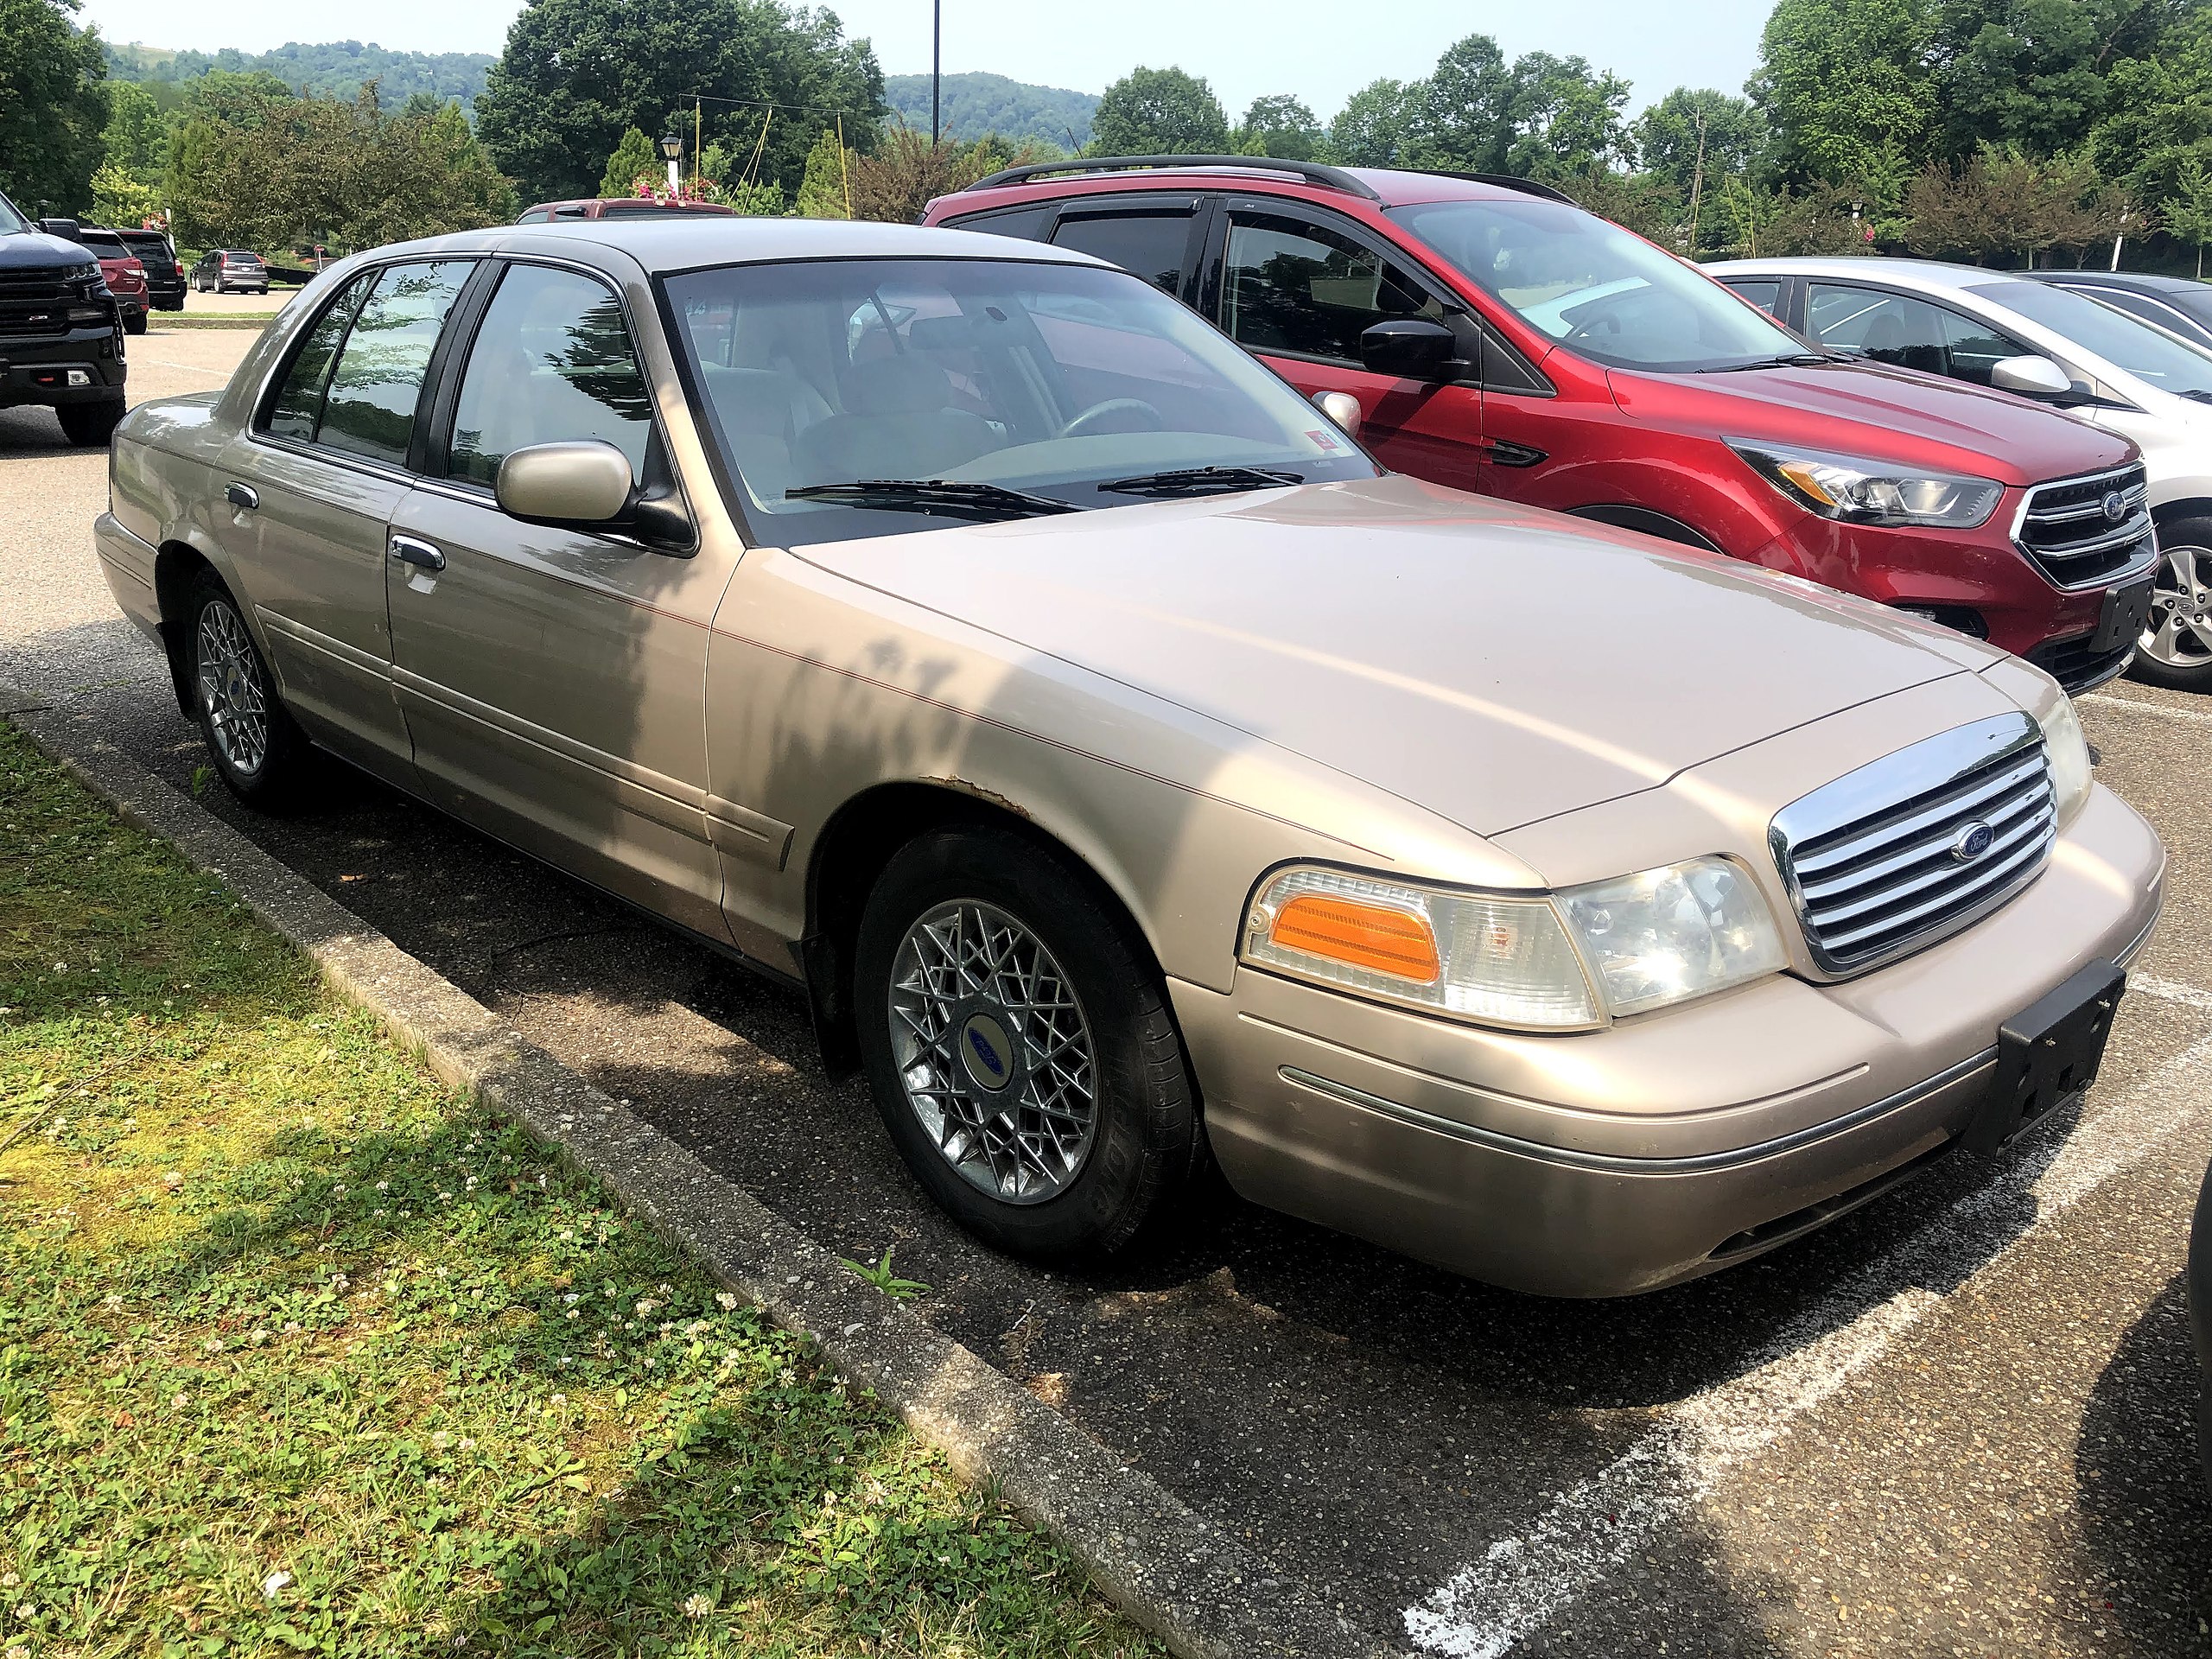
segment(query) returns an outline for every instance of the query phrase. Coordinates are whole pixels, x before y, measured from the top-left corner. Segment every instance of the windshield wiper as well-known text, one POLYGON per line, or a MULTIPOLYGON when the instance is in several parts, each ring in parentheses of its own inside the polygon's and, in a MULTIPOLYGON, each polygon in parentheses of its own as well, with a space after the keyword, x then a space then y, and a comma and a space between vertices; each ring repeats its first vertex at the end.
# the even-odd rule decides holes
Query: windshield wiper
POLYGON ((1709 373, 1814 365, 1854 360, 1841 354, 1806 353, 1781 356, 1745 363, 1720 365, 1697 372, 1709 373))
POLYGON ((1103 493, 1125 493, 1145 496, 1166 497, 1186 494, 1223 493, 1297 485, 1306 481, 1302 474, 1285 470, 1241 466, 1209 466, 1199 467, 1163 471, 1100 483, 1096 487, 1103 493))
POLYGON ((2177 394, 2185 398, 2205 404, 2212 404, 2212 391, 2191 388, 2177 394))
POLYGON ((995 484, 957 480, 866 480, 843 483, 806 486, 786 489, 785 499, 828 501, 867 509, 968 515, 985 518, 1014 518, 1079 512, 1071 503, 995 484))

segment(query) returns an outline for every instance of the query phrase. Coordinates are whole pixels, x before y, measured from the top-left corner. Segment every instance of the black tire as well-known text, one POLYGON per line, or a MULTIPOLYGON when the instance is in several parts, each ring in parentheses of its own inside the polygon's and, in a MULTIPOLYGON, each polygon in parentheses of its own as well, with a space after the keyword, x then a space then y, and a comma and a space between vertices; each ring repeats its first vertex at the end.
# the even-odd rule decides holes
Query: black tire
POLYGON ((1204 1162, 1204 1141, 1192 1076, 1159 970, 1128 923, 1078 866, 1013 831, 969 826, 931 832, 894 855, 867 901, 855 951, 855 987, 861 1052, 872 1092, 893 1141, 912 1173, 943 1209, 991 1245, 1019 1255, 1048 1257, 1099 1255, 1122 1249, 1160 1213, 1204 1162), (1075 1014, 1023 1012, 995 994, 1015 982, 994 974, 974 995, 951 996, 918 989, 909 939, 928 939, 918 924, 950 911, 972 938, 967 919, 1011 921, 1041 949, 1042 983, 1065 982, 1075 1014), (1034 1087, 1079 1108, 1081 1090, 1063 1085, 1088 1073, 1091 1128, 1080 1151, 1021 1192, 1020 1155, 994 1109, 1014 1111, 1015 1128, 1042 1124, 1043 1114, 1025 1107, 1034 1087), (1090 1064, 1031 1071, 1040 1032, 1061 1040, 1072 1030, 1087 1043, 1090 1064), (894 976, 904 975, 903 996, 941 1007, 942 1020, 927 1041, 893 1012, 894 976), (912 1097, 902 1065, 955 1086, 917 1092, 956 1102, 932 1128, 912 1097), (995 1097, 979 1083, 1003 1038, 1009 1081, 995 1097), (966 1058, 979 1031, 982 1060, 966 1058))
POLYGON ((2157 527, 2160 557, 2151 620, 2128 672, 2130 677, 2153 686, 2199 693, 2212 692, 2212 517, 2173 519, 2157 527), (2203 619, 2194 630, 2186 624, 2203 619))
POLYGON ((143 335, 149 327, 149 313, 140 312, 125 317, 124 325, 126 334, 132 335, 143 335))
POLYGON ((89 447, 107 443, 126 410, 126 403, 121 397, 99 402, 64 404, 56 408, 55 413, 66 438, 74 446, 89 447))
POLYGON ((217 773, 235 796, 248 805, 266 810, 292 800, 311 761, 311 746, 283 705, 273 678, 227 587, 211 571, 203 570, 188 591, 181 641, 194 713, 217 773), (223 654, 203 661, 211 645, 223 654), (254 716, 259 716, 259 735, 254 737, 254 716))

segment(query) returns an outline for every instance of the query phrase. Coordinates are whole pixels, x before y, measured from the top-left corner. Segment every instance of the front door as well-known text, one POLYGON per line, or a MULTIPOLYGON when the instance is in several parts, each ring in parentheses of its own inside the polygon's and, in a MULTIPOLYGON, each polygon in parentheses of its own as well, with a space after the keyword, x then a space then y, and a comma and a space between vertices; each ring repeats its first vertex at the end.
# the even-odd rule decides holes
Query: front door
POLYGON ((392 693, 385 571, 388 522, 410 487, 405 469, 415 411, 437 334, 474 264, 448 261, 396 265, 364 272, 334 298, 305 337, 252 434, 236 438, 226 457, 226 536, 248 574, 248 590, 287 703, 321 741, 385 776, 411 782, 408 733, 392 693))
POLYGON ((427 468, 435 475, 401 502, 391 524, 389 594, 397 685, 424 789, 440 804, 518 846, 699 931, 724 939, 719 865, 708 836, 704 688, 709 621, 735 562, 728 555, 659 552, 616 535, 534 526, 504 515, 492 495, 500 461, 517 448, 549 442, 600 439, 620 447, 640 479, 665 468, 649 386, 639 370, 619 296, 601 280, 571 270, 518 263, 505 268, 467 353, 448 427, 427 468))

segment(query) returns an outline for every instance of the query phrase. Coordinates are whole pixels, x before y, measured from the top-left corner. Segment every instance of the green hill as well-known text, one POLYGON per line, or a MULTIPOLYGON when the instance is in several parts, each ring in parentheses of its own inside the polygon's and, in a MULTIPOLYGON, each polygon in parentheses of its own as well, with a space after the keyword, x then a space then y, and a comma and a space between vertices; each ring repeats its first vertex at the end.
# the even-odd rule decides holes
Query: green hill
POLYGON ((213 69, 240 73, 267 71, 293 87, 329 96, 352 96, 366 79, 378 79, 380 98, 388 105, 397 105, 418 92, 459 101, 473 118, 474 98, 483 89, 493 54, 391 51, 372 43, 345 41, 312 44, 289 42, 270 52, 251 54, 226 47, 212 54, 128 44, 106 44, 111 77, 143 83, 155 89, 177 85, 213 69))
MULTIPOLYGON (((972 71, 943 77, 943 125, 947 137, 969 142, 994 132, 1007 138, 1034 137, 1066 148, 1079 149, 1090 141, 1091 119, 1100 99, 1097 95, 1019 82, 994 73, 972 71)), ((920 74, 886 76, 886 100, 916 130, 926 133, 930 124, 930 77, 920 74)))

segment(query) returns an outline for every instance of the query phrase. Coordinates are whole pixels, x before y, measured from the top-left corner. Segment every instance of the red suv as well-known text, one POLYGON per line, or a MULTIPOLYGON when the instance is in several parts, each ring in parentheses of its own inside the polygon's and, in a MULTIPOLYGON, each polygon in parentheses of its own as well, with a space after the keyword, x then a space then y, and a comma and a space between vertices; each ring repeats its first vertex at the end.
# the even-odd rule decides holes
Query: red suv
POLYGON ((74 239, 91 251, 99 262, 105 282, 114 296, 126 332, 134 335, 145 334, 149 311, 149 284, 143 263, 112 231, 81 225, 74 239))
MULTIPOLYGON (((1413 475, 1715 550, 1899 607, 2030 658, 2078 693, 2125 668, 2148 613, 2156 558, 2135 446, 2024 399, 1821 352, 1686 262, 1529 181, 1228 157, 1132 157, 1012 168, 931 204, 925 222, 1070 245, 1124 266, 1185 301, 1309 396, 1342 391, 1358 399, 1361 438, 1387 464, 1413 475)), ((1571 640, 1575 605, 1606 603, 1592 594, 1562 597, 1561 641, 1571 640)))

